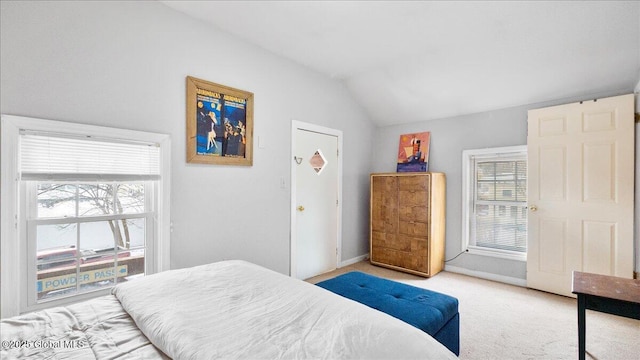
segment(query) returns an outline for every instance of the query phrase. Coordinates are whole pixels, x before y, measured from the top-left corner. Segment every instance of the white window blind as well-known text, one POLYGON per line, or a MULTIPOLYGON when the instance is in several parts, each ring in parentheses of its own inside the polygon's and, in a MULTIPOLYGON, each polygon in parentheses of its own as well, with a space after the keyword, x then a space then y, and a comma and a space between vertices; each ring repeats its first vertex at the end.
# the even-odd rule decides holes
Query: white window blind
POLYGON ((519 252, 526 252, 527 202, 526 189, 527 175, 527 165, 525 156, 516 154, 495 154, 491 156, 478 156, 473 159, 474 167, 473 211, 472 224, 472 239, 471 244, 480 247, 519 252))
POLYGON ((33 133, 23 130, 20 134, 20 145, 19 166, 21 179, 26 180, 156 180, 160 178, 160 147, 154 143, 134 142, 116 139, 106 139, 91 137, 77 137, 48 133, 33 133))

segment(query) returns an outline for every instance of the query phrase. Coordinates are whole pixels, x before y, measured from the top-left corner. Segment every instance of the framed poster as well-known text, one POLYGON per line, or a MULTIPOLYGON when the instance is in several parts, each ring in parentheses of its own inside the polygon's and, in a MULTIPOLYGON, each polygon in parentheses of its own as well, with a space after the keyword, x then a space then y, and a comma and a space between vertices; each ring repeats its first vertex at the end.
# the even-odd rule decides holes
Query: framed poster
POLYGON ((428 164, 430 140, 430 132, 422 132, 420 133, 404 134, 400 136, 397 163, 397 172, 424 172, 428 171, 428 164))
POLYGON ((186 129, 187 163, 252 166, 253 138, 253 93, 218 84, 188 76, 186 80, 187 95, 186 100, 186 129))

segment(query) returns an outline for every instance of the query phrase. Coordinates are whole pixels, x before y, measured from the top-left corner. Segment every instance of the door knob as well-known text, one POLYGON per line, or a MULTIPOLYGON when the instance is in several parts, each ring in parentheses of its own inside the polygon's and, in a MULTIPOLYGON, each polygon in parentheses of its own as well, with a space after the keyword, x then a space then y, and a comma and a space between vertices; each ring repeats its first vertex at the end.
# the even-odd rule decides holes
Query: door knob
POLYGON ((302 212, 303 211, 306 209, 302 206, 298 206, 297 209, 297 210, 302 212))
POLYGON ((529 208, 532 212, 536 212, 537 210, 537 206, 533 205, 529 206, 529 208))

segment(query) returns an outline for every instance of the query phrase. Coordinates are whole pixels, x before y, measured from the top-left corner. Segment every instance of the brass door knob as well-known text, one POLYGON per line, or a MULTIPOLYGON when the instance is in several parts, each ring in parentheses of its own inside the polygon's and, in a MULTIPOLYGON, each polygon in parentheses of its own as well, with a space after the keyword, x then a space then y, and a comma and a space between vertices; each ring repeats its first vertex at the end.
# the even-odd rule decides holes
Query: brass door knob
POLYGON ((297 209, 297 210, 302 212, 303 211, 306 209, 302 206, 298 206, 297 209))
POLYGON ((537 210, 537 206, 533 205, 529 206, 529 208, 532 212, 536 212, 537 210))

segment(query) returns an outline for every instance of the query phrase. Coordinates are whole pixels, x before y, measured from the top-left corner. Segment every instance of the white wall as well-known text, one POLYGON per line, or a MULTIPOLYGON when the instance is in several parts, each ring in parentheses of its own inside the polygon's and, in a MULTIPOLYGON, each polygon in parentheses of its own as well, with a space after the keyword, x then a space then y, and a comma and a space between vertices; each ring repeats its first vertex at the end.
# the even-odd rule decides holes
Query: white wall
MULTIPOLYGON (((172 268, 185 267, 223 259, 239 258, 255 262, 286 274, 289 262, 290 123, 292 119, 339 129, 344 133, 343 261, 368 253, 368 174, 371 169, 376 172, 395 171, 395 156, 399 134, 417 131, 432 131, 430 170, 447 173, 447 259, 460 252, 461 220, 461 152, 465 149, 526 144, 526 111, 531 108, 547 106, 579 100, 569 99, 447 119, 375 129, 341 84, 223 33, 155 2, 2 2, 0 7, 0 112, 4 113, 165 133, 172 135, 172 268), (187 74, 255 93, 255 139, 262 138, 265 148, 254 147, 254 166, 249 168, 185 164, 185 78, 187 74), (285 178, 286 188, 280 189, 280 178, 285 178)), ((525 264, 465 254, 448 264, 477 271, 519 278, 525 278, 525 264)), ((636 224, 636 254, 640 252, 640 224, 636 224)), ((640 194, 636 186, 636 209, 640 209, 640 194)), ((640 257, 636 256, 636 270, 640 269, 640 257)), ((640 128, 637 124, 636 138, 640 138, 640 128)), ((635 167, 640 175, 640 160, 635 167)), ((592 97, 618 95, 611 93, 592 97)))
POLYGON ((187 17, 157 2, 43 2, 1 2, 0 75, 0 109, 2 113, 165 133, 172 136, 172 199, 171 212, 173 221, 171 267, 179 268, 232 258, 245 259, 284 273, 289 272, 290 123, 293 119, 342 130, 344 135, 343 228, 343 261, 368 252, 368 179, 374 128, 340 83, 220 32, 210 26, 187 17), (254 134, 254 166, 236 167, 187 164, 185 160, 185 79, 189 75, 255 93, 254 134), (262 139, 265 148, 257 148, 258 137, 262 139), (286 188, 280 188, 280 178, 285 178, 286 188))
MULTIPOLYGON (((630 93, 632 89, 624 91, 540 103, 457 117, 378 128, 375 141, 373 172, 395 172, 399 134, 427 131, 431 131, 431 141, 429 163, 429 171, 443 172, 447 175, 446 244, 446 258, 450 259, 462 252, 462 185, 461 181, 462 171, 462 151, 468 149, 521 145, 527 145, 527 110, 573 102, 581 100, 606 97, 630 93)), ((482 256, 465 253, 446 265, 464 269, 477 273, 487 273, 509 278, 526 279, 526 262, 482 256)), ((640 171, 640 144, 636 141, 636 194, 638 194, 640 171)), ((636 196, 636 219, 639 219, 640 196, 636 196)), ((636 236, 636 255, 640 252, 640 239, 637 231, 636 236)), ((636 262, 636 272, 640 267, 640 263, 636 262)), ((637 134, 640 130, 640 126, 636 124, 637 134)))

